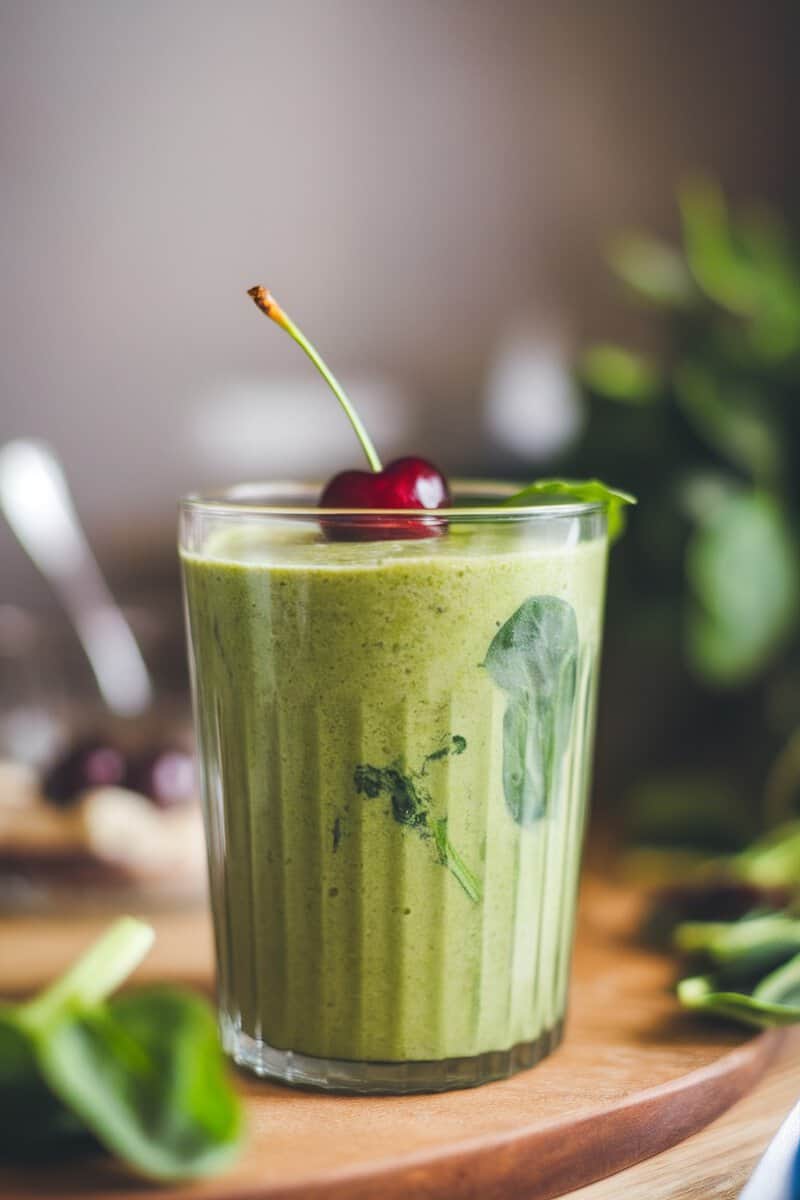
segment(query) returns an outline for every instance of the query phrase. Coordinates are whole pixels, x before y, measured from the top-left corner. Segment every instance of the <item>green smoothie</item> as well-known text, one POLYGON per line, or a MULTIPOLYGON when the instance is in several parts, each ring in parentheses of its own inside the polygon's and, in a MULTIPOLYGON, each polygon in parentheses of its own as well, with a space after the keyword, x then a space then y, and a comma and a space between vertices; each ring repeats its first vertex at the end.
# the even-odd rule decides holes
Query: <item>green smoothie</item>
POLYGON ((248 522, 211 532, 183 561, 204 788, 221 1007, 225 1040, 323 1059, 397 1063, 457 1059, 551 1042, 558 1034, 566 1002, 581 843, 590 763, 607 548, 602 515, 592 513, 501 528, 452 524, 442 537, 400 542, 327 543, 311 522, 248 522))

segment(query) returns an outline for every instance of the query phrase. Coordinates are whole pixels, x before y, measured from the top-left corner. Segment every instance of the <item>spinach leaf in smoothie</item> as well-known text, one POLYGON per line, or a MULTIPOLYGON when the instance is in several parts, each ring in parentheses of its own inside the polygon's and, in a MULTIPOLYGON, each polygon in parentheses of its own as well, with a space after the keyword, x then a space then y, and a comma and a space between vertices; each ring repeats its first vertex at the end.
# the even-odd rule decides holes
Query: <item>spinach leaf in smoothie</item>
POLYGON ((392 817, 399 824, 415 829, 424 840, 433 839, 438 863, 448 869, 473 903, 479 903, 482 897, 481 883, 449 840, 446 817, 434 818, 433 813, 434 800, 423 781, 431 764, 435 764, 450 756, 460 756, 467 748, 467 741, 461 734, 443 738, 438 747, 425 757, 419 771, 406 771, 397 763, 382 767, 364 763, 356 766, 354 774, 354 785, 357 793, 373 800, 383 795, 390 799, 392 817))
POLYGON ((545 814, 549 802, 556 797, 571 730, 577 685, 579 640, 575 611, 569 603, 556 596, 529 597, 497 632, 489 647, 484 665, 494 681, 508 696, 503 725, 503 789, 508 808, 517 823, 528 827, 545 814))
POLYGON ((475 903, 481 901, 482 893, 480 880, 469 868, 451 843, 447 834, 448 817, 438 818, 434 823, 433 832, 440 864, 449 869, 469 898, 475 903))

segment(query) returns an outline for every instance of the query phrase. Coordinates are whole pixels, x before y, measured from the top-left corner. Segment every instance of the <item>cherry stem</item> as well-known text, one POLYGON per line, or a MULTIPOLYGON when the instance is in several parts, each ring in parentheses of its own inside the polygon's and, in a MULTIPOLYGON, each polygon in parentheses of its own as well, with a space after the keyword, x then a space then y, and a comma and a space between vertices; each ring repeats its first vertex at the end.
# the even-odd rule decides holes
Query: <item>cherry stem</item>
POLYGON ((374 445, 349 398, 343 388, 314 347, 275 300, 269 291, 259 284, 247 290, 248 294, 261 311, 292 337, 311 360, 336 396, 350 421, 363 450, 372 471, 378 472, 382 471, 382 464, 374 445))

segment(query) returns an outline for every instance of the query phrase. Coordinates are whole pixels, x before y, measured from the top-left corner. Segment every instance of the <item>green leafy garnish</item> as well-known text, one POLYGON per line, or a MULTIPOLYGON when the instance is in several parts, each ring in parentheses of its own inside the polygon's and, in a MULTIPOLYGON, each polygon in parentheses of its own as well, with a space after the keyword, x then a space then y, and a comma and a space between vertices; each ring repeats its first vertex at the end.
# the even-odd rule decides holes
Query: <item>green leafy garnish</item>
POLYGON ((503 784, 506 803, 515 821, 524 826, 534 824, 546 811, 548 802, 557 796, 562 766, 570 735, 577 682, 579 639, 575 611, 569 603, 555 596, 540 596, 527 599, 497 632, 489 647, 484 665, 494 681, 508 696, 504 719, 503 784))
POLYGON ((26 1004, 0 1007, 0 1154, 7 1159, 42 1159, 101 1145, 146 1178, 169 1181, 193 1177, 222 1168, 237 1150, 241 1134, 241 1106, 226 1079, 214 1018, 207 1005, 195 996, 177 989, 151 988, 110 1000, 108 996, 143 959, 154 939, 150 926, 130 918, 121 918, 56 982, 26 1004))
POLYGON ((624 512, 625 506, 637 504, 636 498, 630 493, 610 487, 598 479, 582 480, 554 479, 537 480, 504 502, 504 506, 513 507, 523 507, 548 497, 572 501, 603 504, 606 509, 609 541, 613 543, 623 534, 625 522, 624 512))

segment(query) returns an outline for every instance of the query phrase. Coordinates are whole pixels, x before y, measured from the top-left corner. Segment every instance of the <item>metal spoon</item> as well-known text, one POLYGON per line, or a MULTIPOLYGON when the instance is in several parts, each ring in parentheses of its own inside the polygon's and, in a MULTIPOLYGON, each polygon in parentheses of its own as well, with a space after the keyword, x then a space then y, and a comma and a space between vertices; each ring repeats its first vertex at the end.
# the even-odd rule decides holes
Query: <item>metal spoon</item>
POLYGON ((127 717, 139 715, 152 701, 152 685, 144 660, 129 625, 111 595, 81 527, 60 464, 51 450, 43 443, 22 438, 8 443, 0 451, 0 506, 20 543, 50 584, 68 614, 92 668, 103 700, 113 713, 127 717))

